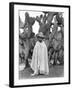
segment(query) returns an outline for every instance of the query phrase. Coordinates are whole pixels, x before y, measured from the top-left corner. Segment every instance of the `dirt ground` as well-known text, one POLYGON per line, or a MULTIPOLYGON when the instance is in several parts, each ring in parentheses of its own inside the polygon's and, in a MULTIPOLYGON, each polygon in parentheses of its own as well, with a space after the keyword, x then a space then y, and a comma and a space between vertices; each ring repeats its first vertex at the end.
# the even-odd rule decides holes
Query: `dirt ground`
POLYGON ((49 78, 56 77, 63 77, 64 75, 64 65, 56 65, 54 66, 50 66, 49 69, 49 75, 43 75, 31 76, 31 75, 33 72, 31 68, 30 67, 19 71, 19 79, 26 79, 39 78, 47 78, 51 77, 49 78))

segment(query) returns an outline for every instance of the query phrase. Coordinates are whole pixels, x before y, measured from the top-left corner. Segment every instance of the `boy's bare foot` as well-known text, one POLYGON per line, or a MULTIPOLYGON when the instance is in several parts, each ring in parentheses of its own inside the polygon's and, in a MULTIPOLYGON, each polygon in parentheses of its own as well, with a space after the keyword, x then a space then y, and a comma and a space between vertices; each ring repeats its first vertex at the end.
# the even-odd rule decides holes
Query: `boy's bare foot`
POLYGON ((33 74, 30 75, 32 76, 39 75, 37 73, 33 73, 33 74))

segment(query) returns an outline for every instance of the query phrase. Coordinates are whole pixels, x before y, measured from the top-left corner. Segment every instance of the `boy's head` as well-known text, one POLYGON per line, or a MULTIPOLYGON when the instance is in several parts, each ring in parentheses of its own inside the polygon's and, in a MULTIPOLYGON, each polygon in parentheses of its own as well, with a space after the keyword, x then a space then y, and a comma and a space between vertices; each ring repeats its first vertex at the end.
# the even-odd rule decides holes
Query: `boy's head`
POLYGON ((42 42, 42 41, 45 37, 42 32, 39 32, 37 35, 38 41, 41 42, 42 42))

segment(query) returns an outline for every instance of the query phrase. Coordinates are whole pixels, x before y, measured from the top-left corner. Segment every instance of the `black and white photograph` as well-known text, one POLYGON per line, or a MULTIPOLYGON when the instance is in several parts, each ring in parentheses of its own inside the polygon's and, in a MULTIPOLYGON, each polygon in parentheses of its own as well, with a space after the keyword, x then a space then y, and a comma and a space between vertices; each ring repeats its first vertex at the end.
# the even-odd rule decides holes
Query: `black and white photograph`
POLYGON ((64 75, 64 21, 63 12, 47 12, 41 11, 43 12, 31 11, 19 11, 19 26, 20 24, 19 29, 19 77, 20 79, 27 78, 40 78, 44 77, 42 78, 48 77, 46 78, 51 77, 63 77, 64 75))
POLYGON ((13 22, 14 22, 13 28, 14 30, 14 62, 13 60, 14 67, 13 65, 14 71, 13 80, 14 84, 13 84, 14 86, 26 85, 37 85, 50 84, 64 83, 69 83, 69 63, 70 65, 69 56, 69 19, 69 6, 54 6, 47 5, 49 6, 41 5, 32 5, 22 4, 22 5, 17 4, 13 4, 14 14, 13 22))

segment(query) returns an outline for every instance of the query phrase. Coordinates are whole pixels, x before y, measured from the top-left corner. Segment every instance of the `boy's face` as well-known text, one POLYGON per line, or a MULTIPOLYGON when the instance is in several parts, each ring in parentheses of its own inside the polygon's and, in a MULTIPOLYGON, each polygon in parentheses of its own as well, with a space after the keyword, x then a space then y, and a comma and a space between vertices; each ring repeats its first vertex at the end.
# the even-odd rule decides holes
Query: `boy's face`
POLYGON ((41 42, 42 42, 43 38, 39 37, 38 36, 38 41, 41 42))

